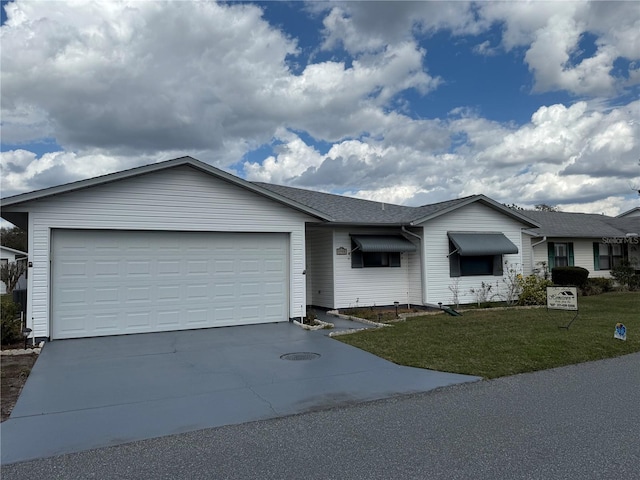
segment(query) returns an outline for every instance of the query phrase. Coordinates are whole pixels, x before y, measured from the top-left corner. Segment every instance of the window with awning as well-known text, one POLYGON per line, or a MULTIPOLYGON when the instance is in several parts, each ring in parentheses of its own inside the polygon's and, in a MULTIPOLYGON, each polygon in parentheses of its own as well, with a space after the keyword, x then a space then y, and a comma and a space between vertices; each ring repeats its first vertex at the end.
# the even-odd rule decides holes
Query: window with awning
POLYGON ((482 275, 503 276, 503 254, 518 254, 518 247, 502 233, 498 232, 448 232, 449 243, 450 277, 482 275))
POLYGON ((352 268, 387 267, 401 267, 401 254, 404 252, 414 252, 418 248, 411 242, 400 235, 351 235, 352 245, 351 260, 352 268))

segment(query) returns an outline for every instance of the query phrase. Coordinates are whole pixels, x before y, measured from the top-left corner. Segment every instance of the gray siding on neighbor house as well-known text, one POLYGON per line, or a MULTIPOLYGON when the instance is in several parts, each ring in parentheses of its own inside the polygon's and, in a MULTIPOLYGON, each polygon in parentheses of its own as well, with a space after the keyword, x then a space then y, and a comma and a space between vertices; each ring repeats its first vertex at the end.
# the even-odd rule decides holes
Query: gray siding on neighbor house
POLYGON ((34 263, 29 276, 29 300, 30 322, 36 337, 49 337, 49 325, 50 242, 51 228, 137 230, 157 230, 243 232, 289 232, 289 317, 297 317, 303 314, 306 302, 305 279, 305 221, 314 221, 315 219, 262 196, 188 166, 180 166, 47 198, 33 201, 15 208, 20 211, 29 211, 29 260, 34 263))
POLYGON ((470 276, 451 278, 449 268, 449 240, 446 232, 501 232, 518 247, 518 254, 503 255, 505 260, 522 268, 523 263, 522 248, 522 235, 521 230, 525 225, 489 207, 476 202, 460 208, 454 211, 431 220, 424 224, 425 252, 425 268, 427 283, 427 302, 436 303, 453 304, 452 291, 448 288, 458 282, 459 298, 460 303, 471 303, 475 301, 475 297, 470 292, 470 288, 478 288, 482 282, 493 284, 492 291, 499 287, 503 290, 502 277, 494 276, 470 276))
POLYGON ((307 227, 306 233, 307 251, 306 259, 307 263, 306 283, 307 289, 307 304, 329 308, 333 308, 334 303, 333 262, 335 251, 333 247, 333 229, 323 228, 313 228, 307 227))
MULTIPOLYGON (((414 265, 419 256, 418 252, 409 253, 405 252, 401 254, 401 267, 359 268, 351 268, 351 255, 335 255, 336 249, 342 247, 351 250, 350 234, 401 234, 400 229, 370 228, 341 228, 335 228, 333 251, 334 256, 335 276, 334 308, 345 308, 357 306, 390 305, 397 301, 401 303, 421 304, 420 290, 415 288, 415 284, 420 282, 420 269, 414 265)), ((418 244, 417 239, 410 239, 411 243, 418 244)))

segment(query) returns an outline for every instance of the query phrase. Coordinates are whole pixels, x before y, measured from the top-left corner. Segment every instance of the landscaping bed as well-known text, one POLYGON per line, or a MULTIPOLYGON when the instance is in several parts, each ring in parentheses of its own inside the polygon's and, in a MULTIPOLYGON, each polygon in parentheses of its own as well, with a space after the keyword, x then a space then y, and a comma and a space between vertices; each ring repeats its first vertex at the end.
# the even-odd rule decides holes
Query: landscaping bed
POLYGON ((37 358, 37 354, 24 354, 20 355, 0 355, 0 374, 1 378, 0 387, 1 394, 0 399, 1 421, 8 419, 15 405, 25 383, 37 358))
POLYGON ((405 305, 398 305, 396 316, 396 308, 393 306, 376 306, 358 307, 338 310, 340 314, 349 317, 354 317, 380 323, 385 323, 398 321, 403 319, 410 315, 422 313, 435 312, 440 312, 440 310, 419 306, 409 306, 405 305))

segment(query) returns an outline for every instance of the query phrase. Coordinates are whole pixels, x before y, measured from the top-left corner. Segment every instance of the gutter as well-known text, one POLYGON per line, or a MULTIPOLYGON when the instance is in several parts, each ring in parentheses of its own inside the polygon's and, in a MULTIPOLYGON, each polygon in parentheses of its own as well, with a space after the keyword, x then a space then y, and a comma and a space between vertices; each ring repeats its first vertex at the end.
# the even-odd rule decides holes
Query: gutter
MULTIPOLYGON (((542 240, 531 245, 532 250, 534 247, 547 241, 547 236, 545 235, 542 240)), ((533 251, 532 252, 533 254, 533 251)))
POLYGON ((421 288, 422 304, 425 305, 426 303, 426 280, 425 273, 426 269, 424 259, 424 250, 423 239, 419 235, 412 232, 408 231, 404 225, 401 228, 402 232, 406 234, 414 237, 419 240, 420 248, 421 275, 421 288))
POLYGON ((535 260, 534 247, 543 243, 547 241, 547 237, 545 234, 541 240, 533 244, 531 244, 531 263, 530 267, 532 272, 533 272, 535 263, 534 264, 535 260))

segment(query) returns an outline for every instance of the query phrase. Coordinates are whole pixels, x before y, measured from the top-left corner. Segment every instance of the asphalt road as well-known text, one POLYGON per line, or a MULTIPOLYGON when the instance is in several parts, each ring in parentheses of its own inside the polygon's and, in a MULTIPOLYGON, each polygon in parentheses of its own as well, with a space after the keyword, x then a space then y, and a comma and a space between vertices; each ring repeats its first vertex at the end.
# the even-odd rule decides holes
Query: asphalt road
POLYGON ((640 353, 629 356, 494 380, 443 388, 431 392, 270 420, 205 430, 2 467, 2 479, 190 479, 546 479, 640 479, 640 353))

